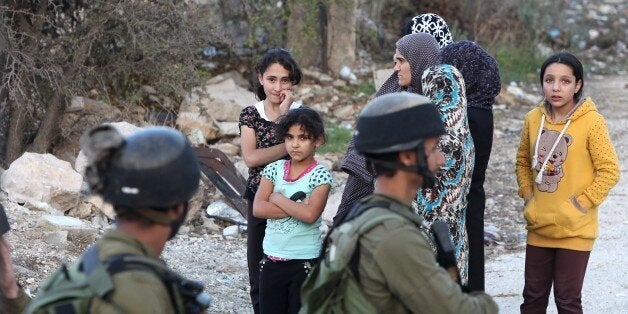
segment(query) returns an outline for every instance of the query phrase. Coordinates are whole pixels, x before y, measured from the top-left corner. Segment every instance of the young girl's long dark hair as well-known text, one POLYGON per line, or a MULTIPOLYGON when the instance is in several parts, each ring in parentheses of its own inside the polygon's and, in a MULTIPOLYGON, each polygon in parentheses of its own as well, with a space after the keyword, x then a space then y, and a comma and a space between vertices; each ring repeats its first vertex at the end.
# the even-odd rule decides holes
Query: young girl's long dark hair
MULTIPOLYGON (((283 66, 289 73, 289 78, 293 85, 298 85, 302 77, 302 73, 300 68, 288 50, 278 48, 267 51, 255 65, 255 70, 258 75, 263 75, 267 68, 273 64, 277 63, 283 66)), ((259 100, 266 100, 266 95, 263 86, 256 80, 256 95, 259 100)))

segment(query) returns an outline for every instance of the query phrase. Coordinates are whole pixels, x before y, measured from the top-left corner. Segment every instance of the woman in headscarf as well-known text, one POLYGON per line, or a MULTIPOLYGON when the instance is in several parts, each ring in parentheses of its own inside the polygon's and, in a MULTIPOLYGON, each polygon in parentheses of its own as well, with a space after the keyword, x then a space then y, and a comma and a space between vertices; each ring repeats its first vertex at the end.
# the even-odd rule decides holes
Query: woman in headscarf
POLYGON ((466 224, 469 243, 469 289, 473 291, 483 291, 485 286, 484 257, 484 216, 486 196, 483 185, 492 147, 493 131, 494 126, 493 119, 492 106, 495 102, 495 97, 499 94, 501 86, 498 65, 495 59, 481 47, 474 42, 464 40, 452 43, 441 49, 442 63, 453 65, 461 72, 466 86, 467 110, 469 125, 475 148, 475 160, 470 189, 467 198, 466 224))
POLYGON ((445 158, 445 162, 437 174, 433 188, 422 188, 417 192, 416 207, 417 213, 423 217, 428 227, 436 220, 442 220, 448 224, 454 245, 458 268, 462 284, 467 285, 468 243, 465 222, 465 215, 467 204, 466 197, 470 187, 474 161, 474 147, 467 119, 467 106, 465 92, 465 84, 461 74, 454 66, 443 64, 428 68, 423 74, 422 79, 423 94, 431 99, 435 105, 445 126, 446 133, 441 137, 438 145, 445 158))
POLYGON ((468 204, 466 214, 467 233, 469 241, 469 289, 483 291, 485 286, 484 257, 484 215, 486 198, 483 184, 492 146, 493 127, 492 105, 500 90, 500 77, 496 60, 476 43, 468 41, 453 42, 452 36, 446 23, 443 18, 433 13, 419 14, 408 21, 403 30, 404 34, 423 32, 433 35, 441 45, 442 63, 453 65, 462 73, 466 87, 469 126, 475 147, 475 162, 471 182, 471 187, 467 196, 468 204))
MULTIPOLYGON (((440 64, 439 44, 433 36, 425 33, 418 33, 404 36, 397 41, 394 59, 394 73, 390 76, 376 93, 376 97, 389 93, 405 91, 420 94, 422 93, 421 76, 428 67, 440 64)), ((354 144, 354 138, 352 138, 341 166, 344 171, 349 174, 336 217, 341 217, 360 199, 372 193, 374 188, 374 175, 367 167, 366 159, 355 151, 354 144)))

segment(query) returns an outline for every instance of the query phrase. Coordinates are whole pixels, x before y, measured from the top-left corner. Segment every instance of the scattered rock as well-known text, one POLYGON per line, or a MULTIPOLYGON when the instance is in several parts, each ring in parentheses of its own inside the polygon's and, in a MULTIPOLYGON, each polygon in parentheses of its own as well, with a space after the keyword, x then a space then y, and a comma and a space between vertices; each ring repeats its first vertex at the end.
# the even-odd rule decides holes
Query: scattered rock
POLYGON ((232 137, 239 136, 240 134, 239 122, 218 122, 219 129, 221 134, 225 136, 232 137))
POLYGON ((224 153, 228 156, 232 156, 237 155, 240 151, 240 147, 231 143, 220 143, 218 144, 210 146, 218 149, 224 153))
POLYGON ((209 204, 206 210, 206 214, 211 218, 227 221, 231 223, 242 224, 246 224, 246 218, 242 216, 239 211, 234 209, 224 201, 220 200, 213 202, 209 204))
POLYGON ((391 67, 386 69, 381 69, 374 71, 373 72, 373 80, 375 87, 376 90, 378 90, 388 78, 392 75, 393 71, 391 67))
POLYGON ((27 201, 38 202, 44 202, 54 206, 59 206, 58 210, 61 212, 68 210, 78 203, 78 198, 82 183, 82 176, 74 170, 68 162, 60 160, 50 154, 39 154, 27 152, 12 163, 9 167, 2 175, 2 180, 1 185, 2 189, 8 193, 9 198, 15 202, 22 203, 27 201))
POLYGON ((342 106, 344 107, 340 107, 333 111, 335 117, 339 118, 341 120, 355 120, 356 116, 356 110, 351 106, 342 106))
POLYGON ((234 83, 243 88, 247 88, 249 84, 249 83, 239 72, 235 71, 230 71, 218 75, 213 77, 209 80, 207 81, 207 85, 210 85, 217 84, 229 79, 233 81, 234 83))
POLYGON ((353 81, 357 80, 357 79, 356 75, 352 72, 351 68, 345 65, 346 66, 343 66, 339 73, 339 77, 346 81, 353 81))
POLYGON ((235 237, 239 235, 244 233, 245 229, 243 229, 238 225, 232 225, 223 229, 223 236, 228 237, 235 237))
POLYGON ((39 226, 44 229, 51 230, 55 230, 73 228, 83 228, 87 226, 84 221, 76 218, 66 216, 54 215, 45 215, 41 217, 39 226))

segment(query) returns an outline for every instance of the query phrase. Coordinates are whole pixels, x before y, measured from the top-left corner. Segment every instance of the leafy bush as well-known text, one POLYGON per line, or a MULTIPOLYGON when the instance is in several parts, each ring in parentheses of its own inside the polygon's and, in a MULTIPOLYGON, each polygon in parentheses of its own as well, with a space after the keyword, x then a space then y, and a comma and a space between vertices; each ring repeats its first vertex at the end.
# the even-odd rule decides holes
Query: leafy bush
POLYGON ((327 140, 325 144, 318 149, 318 153, 343 153, 346 151, 348 143, 352 136, 352 131, 344 127, 337 124, 332 124, 326 121, 326 126, 325 131, 327 136, 327 140))
POLYGON ((500 71, 501 81, 507 84, 512 81, 523 82, 535 82, 537 77, 538 70, 544 59, 536 54, 532 45, 521 45, 520 47, 504 46, 495 47, 491 50, 498 63, 500 71))

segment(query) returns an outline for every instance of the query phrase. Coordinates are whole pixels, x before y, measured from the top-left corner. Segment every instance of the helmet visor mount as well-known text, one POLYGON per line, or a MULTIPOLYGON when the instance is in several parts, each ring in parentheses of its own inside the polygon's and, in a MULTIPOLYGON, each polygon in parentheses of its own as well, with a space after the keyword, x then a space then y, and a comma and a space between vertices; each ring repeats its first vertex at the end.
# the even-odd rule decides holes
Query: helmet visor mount
POLYGON ((188 142, 186 137, 179 131, 165 127, 147 127, 123 138, 112 126, 104 125, 95 128, 82 138, 81 143, 82 147, 91 148, 92 160, 86 171, 86 176, 92 191, 102 196, 104 200, 119 208, 142 209, 140 208, 166 209, 178 204, 189 201, 196 192, 200 181, 200 171, 196 154, 188 142), (110 137, 117 141, 108 140, 110 137))

